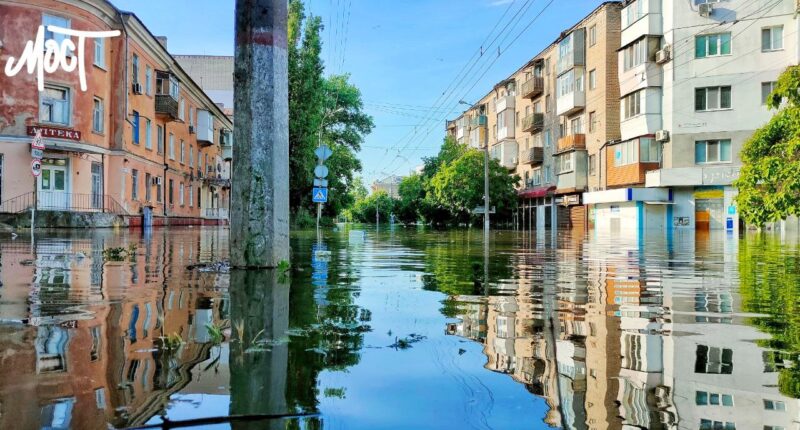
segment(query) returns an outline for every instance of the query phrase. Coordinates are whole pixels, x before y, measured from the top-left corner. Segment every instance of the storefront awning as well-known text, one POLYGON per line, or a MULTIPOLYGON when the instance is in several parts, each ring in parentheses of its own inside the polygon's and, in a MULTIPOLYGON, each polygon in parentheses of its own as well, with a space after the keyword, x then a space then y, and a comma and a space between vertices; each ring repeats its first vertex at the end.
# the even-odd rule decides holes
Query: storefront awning
POLYGON ((519 198, 536 198, 545 197, 555 191, 556 187, 554 185, 549 187, 542 187, 530 189, 526 189, 518 193, 519 198))

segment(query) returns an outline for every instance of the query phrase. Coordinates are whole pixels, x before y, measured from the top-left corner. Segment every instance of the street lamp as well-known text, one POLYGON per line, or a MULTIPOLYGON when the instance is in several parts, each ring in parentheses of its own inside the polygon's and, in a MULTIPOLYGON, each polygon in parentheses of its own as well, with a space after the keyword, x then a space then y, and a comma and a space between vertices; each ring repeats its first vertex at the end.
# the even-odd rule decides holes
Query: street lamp
MULTIPOLYGON (((485 131, 484 148, 484 233, 487 240, 490 228, 489 210, 490 205, 489 188, 489 160, 488 137, 488 118, 487 121, 487 130, 485 131)), ((475 105, 462 100, 457 103, 471 106, 475 105)))

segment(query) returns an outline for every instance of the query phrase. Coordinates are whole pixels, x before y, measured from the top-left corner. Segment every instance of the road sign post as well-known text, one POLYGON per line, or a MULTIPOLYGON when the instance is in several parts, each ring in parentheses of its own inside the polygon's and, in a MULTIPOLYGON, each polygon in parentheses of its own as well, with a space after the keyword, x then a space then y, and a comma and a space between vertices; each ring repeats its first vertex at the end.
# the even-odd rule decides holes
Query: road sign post
POLYGON ((34 179, 34 203, 31 208, 31 242, 33 247, 34 239, 35 214, 38 203, 38 177, 41 173, 41 160, 43 157, 43 152, 45 148, 42 138, 42 134, 41 130, 37 130, 35 135, 31 143, 31 155, 33 159, 31 163, 31 172, 34 179))

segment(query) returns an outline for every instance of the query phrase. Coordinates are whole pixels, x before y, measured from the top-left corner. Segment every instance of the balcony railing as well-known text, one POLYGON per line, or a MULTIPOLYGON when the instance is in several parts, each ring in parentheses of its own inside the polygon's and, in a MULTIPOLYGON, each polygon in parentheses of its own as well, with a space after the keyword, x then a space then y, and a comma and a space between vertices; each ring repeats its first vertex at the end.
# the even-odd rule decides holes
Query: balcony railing
POLYGON ((229 213, 227 208, 205 208, 203 211, 203 217, 207 219, 225 220, 229 219, 229 213))
POLYGON ((524 164, 538 165, 543 163, 543 147, 533 147, 522 152, 520 162, 524 164))
POLYGON ((470 119, 470 128, 473 129, 480 127, 485 127, 487 124, 487 116, 485 115, 480 115, 470 119))
POLYGON ((0 213, 23 213, 34 207, 38 210, 75 212, 100 212, 121 215, 129 214, 125 208, 110 195, 55 192, 49 192, 39 191, 38 193, 30 192, 13 198, 0 203, 0 213))
POLYGON ((532 98, 536 97, 540 95, 544 92, 544 77, 533 77, 528 80, 521 85, 521 91, 522 97, 527 98, 532 98))
POLYGON ((178 119, 179 102, 175 98, 168 94, 156 94, 155 99, 155 108, 156 114, 164 115, 168 116, 171 120, 178 119))
POLYGON ((522 122, 522 131, 525 132, 535 133, 541 131, 544 126, 544 113, 532 113, 525 117, 522 122))
POLYGON ((585 140, 585 134, 573 134, 562 137, 558 139, 557 148, 558 152, 566 151, 576 149, 586 149, 585 140))

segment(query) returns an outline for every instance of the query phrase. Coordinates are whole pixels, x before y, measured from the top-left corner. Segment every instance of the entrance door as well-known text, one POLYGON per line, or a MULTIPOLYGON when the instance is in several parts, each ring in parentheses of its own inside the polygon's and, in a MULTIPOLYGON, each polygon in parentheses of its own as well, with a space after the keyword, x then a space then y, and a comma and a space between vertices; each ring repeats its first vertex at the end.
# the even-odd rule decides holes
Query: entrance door
POLYGON ((41 209, 64 210, 69 209, 69 196, 67 192, 67 166, 48 164, 43 163, 40 175, 38 179, 38 207, 41 209))
POLYGON ((718 230, 724 228, 724 222, 723 199, 695 199, 696 207, 696 230, 718 230))
POLYGON ((92 189, 91 200, 91 204, 93 209, 102 209, 103 204, 102 199, 102 181, 101 164, 93 162, 91 166, 92 179, 91 182, 92 189))

